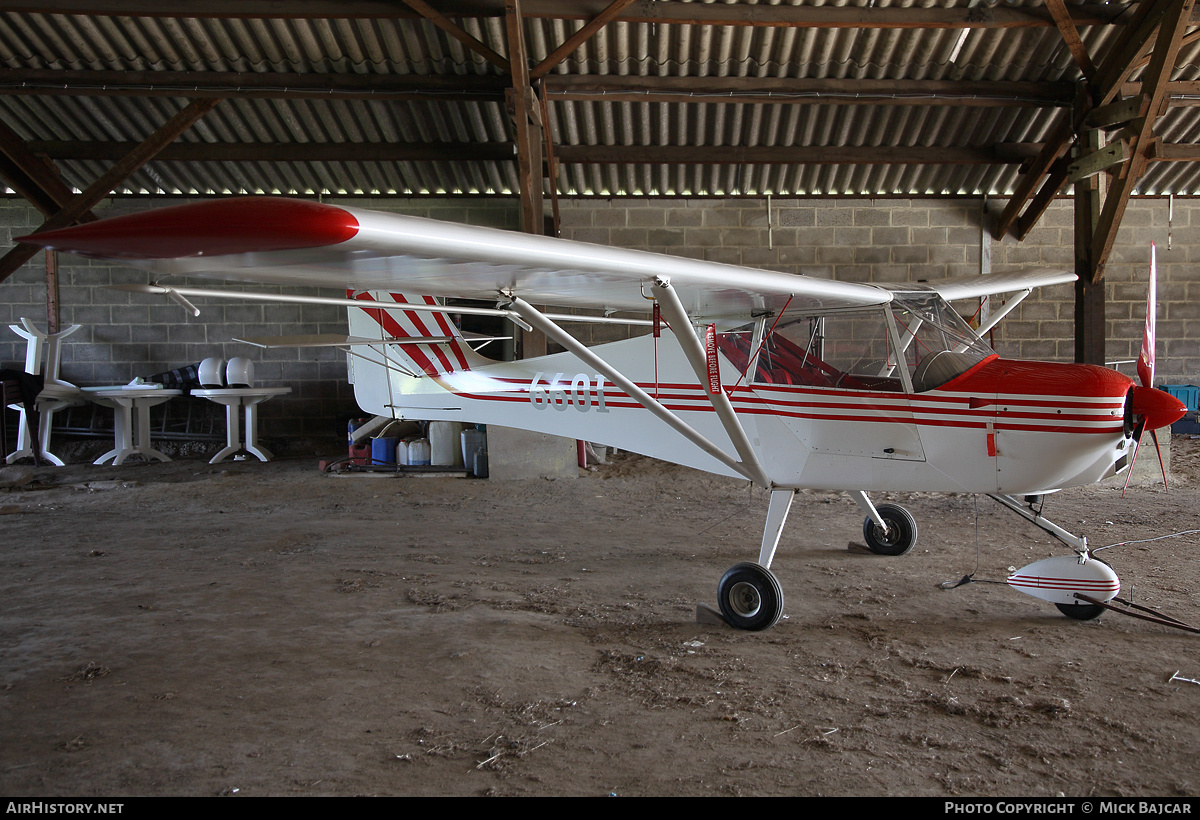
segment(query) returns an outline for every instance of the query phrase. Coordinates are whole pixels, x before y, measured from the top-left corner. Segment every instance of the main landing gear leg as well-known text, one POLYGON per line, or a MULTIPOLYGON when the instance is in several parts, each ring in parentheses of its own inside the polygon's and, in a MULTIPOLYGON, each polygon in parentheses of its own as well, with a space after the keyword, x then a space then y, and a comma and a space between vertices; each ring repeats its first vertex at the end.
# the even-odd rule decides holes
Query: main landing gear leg
POLYGON ((776 624, 782 615, 784 600, 781 584, 769 568, 779 542, 795 493, 792 489, 772 489, 758 563, 745 562, 734 565, 723 576, 718 587, 718 599, 721 612, 727 623, 736 628, 752 631, 764 630, 776 624))

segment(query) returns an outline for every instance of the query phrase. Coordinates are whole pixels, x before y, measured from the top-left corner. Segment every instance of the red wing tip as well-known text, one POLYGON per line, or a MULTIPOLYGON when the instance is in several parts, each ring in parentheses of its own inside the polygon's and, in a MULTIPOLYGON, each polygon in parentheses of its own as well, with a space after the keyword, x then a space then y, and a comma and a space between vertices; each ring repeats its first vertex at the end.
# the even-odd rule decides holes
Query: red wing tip
POLYGON ((296 199, 269 197, 236 197, 210 200, 110 218, 58 230, 40 232, 16 239, 20 242, 90 257, 145 260, 211 256, 314 248, 337 244, 353 238, 359 230, 358 221, 350 212, 336 206, 296 199))

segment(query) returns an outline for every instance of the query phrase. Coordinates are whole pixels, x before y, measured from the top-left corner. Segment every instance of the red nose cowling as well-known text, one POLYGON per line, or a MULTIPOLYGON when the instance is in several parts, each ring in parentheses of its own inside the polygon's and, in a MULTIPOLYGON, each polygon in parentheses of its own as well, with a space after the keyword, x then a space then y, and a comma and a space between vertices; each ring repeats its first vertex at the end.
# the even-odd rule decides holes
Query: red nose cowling
POLYGON ((1131 400, 1130 409, 1135 417, 1144 417, 1146 429, 1155 430, 1169 425, 1183 417, 1187 411, 1186 406, 1175 397, 1163 390, 1138 385, 1131 388, 1131 400))

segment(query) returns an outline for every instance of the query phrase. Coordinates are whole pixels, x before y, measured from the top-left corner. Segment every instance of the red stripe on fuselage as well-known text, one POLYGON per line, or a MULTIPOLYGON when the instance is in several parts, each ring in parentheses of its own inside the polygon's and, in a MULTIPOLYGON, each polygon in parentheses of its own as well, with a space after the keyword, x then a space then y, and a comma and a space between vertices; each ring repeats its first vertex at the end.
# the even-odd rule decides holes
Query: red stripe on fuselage
MULTIPOLYGON (((738 413, 815 420, 914 424, 921 427, 950 427, 984 429, 990 420, 997 431, 1054 432, 1064 428, 1074 432, 1111 435, 1122 432, 1124 396, 1133 381, 1112 370, 1084 365, 1011 361, 993 357, 937 390, 920 394, 825 389, 790 385, 758 385, 736 388, 730 395, 738 413), (986 396, 988 402, 976 408, 964 406, 972 397, 986 396), (1007 394, 999 392, 1001 385, 1015 391, 1007 394)), ((648 392, 657 390, 664 405, 675 411, 707 412, 713 410, 700 385, 670 382, 637 384, 648 392)), ((615 409, 641 407, 610 384, 605 391, 606 405, 615 409)), ((472 393, 455 394, 475 400, 525 401, 527 396, 472 393)), ((528 386, 528 379, 501 377, 495 381, 519 388, 528 386)))

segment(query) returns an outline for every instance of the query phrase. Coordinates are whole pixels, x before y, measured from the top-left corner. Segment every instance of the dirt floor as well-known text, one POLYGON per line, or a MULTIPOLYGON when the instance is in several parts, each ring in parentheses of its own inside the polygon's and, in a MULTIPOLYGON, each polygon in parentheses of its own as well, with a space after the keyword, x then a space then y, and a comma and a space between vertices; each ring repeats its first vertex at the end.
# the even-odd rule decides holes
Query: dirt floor
MULTIPOLYGON (((1009 568, 1067 550, 986 497, 898 494, 920 523, 920 543, 908 556, 885 559, 862 549, 862 514, 846 496, 813 491, 795 505, 774 567, 786 591, 786 619, 762 634, 697 622, 697 602, 715 603, 717 580, 731 564, 756 557, 767 498, 745 484, 629 456, 575 480, 499 481, 322 476, 315 456, 211 466, 199 458, 118 467, 7 468, 0 480, 0 794, 55 796, 220 795, 685 795, 1179 796, 1200 794, 1200 636, 1116 614, 1081 623, 1001 584, 1009 568), (971 574, 977 582, 948 590, 938 586, 971 574)), ((1176 436, 1172 489, 1095 487, 1050 496, 1044 512, 1097 547, 1199 529, 1200 445, 1176 436)), ((1123 580, 1122 597, 1200 624, 1199 534, 1104 550, 1123 580)))

